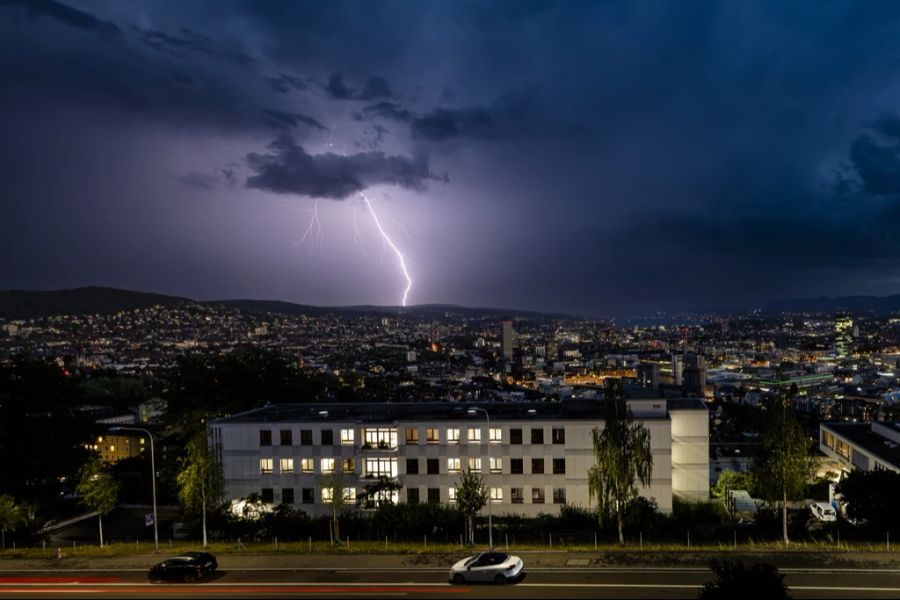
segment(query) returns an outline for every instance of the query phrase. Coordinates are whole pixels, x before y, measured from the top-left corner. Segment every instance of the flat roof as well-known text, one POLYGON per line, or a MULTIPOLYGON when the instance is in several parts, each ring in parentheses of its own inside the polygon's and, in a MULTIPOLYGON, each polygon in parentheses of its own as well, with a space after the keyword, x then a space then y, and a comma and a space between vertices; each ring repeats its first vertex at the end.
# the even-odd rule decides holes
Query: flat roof
POLYGON ((887 463, 900 469, 900 445, 872 431, 870 423, 838 423, 824 422, 820 425, 848 440, 853 444, 863 449, 887 463), (889 441, 892 447, 884 443, 889 441))
MULTIPOLYGON (((330 403, 270 405, 211 421, 212 424, 283 422, 328 422, 339 421, 379 423, 397 421, 459 420, 465 418, 475 421, 484 420, 484 413, 467 414, 470 408, 480 408, 486 410, 491 418, 499 421, 520 420, 571 420, 590 419, 602 421, 605 415, 605 401, 575 399, 558 402, 494 402, 472 403, 439 402, 403 403, 330 403)), ((668 410, 707 410, 703 401, 698 399, 680 399, 668 400, 660 398, 660 402, 666 402, 668 410)), ((654 420, 654 417, 638 417, 639 420, 654 420)))

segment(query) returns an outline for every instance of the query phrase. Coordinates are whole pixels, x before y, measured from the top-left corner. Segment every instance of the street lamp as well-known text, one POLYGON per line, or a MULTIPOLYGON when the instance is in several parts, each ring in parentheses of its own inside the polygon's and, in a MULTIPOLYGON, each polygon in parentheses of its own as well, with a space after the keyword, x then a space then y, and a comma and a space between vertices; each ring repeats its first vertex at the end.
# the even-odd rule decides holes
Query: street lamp
POLYGON ((158 520, 157 509, 156 486, 156 473, 155 464, 154 441, 152 434, 146 429, 135 427, 127 427, 117 426, 110 429, 111 432, 132 431, 145 433, 150 438, 152 480, 152 504, 155 552, 159 554, 158 520))
MULTIPOLYGON (((488 458, 488 475, 491 471, 490 424, 490 418, 487 410, 477 407, 470 407, 467 412, 468 414, 473 415, 477 412, 483 412, 486 418, 488 429, 488 450, 487 454, 488 458)), ((488 488, 489 493, 488 498, 489 535, 489 548, 493 551, 492 526, 492 504, 491 489, 489 485, 488 488)))

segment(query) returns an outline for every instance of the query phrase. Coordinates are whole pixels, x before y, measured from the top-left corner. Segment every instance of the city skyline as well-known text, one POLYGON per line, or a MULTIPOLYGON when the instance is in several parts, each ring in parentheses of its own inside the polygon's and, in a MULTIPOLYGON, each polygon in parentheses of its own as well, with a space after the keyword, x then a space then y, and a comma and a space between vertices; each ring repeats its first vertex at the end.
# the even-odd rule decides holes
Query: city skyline
POLYGON ((8 135, 1 161, 6 187, 0 218, 8 226, 1 241, 0 289, 53 289, 95 285, 152 291, 201 299, 260 298, 323 306, 400 304, 408 284, 410 304, 489 306, 605 317, 687 308, 754 308, 770 300, 818 295, 896 294, 899 248, 893 236, 900 177, 894 31, 900 21, 900 7, 888 3, 779 6, 557 3, 194 3, 184 6, 93 1, 12 2, 0 5, 0 30, 6 43, 0 121, 8 135), (409 283, 396 259, 405 256, 409 283))

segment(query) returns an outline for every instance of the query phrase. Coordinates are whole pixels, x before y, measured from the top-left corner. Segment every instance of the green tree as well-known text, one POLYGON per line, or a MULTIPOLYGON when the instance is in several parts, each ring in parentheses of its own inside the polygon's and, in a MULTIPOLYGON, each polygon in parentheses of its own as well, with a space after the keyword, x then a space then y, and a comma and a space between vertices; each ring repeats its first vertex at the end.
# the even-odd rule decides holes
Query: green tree
POLYGON ((755 481, 752 473, 727 470, 721 473, 716 483, 710 491, 714 498, 725 498, 727 491, 736 490, 745 490, 752 495, 755 489, 755 481))
POLYGON ((630 501, 638 496, 637 481, 646 486, 650 484, 653 466, 649 430, 635 421, 622 393, 621 385, 611 384, 606 388, 606 419, 603 429, 596 427, 592 430, 593 451, 596 463, 588 470, 588 481, 590 498, 597 498, 599 519, 602 524, 607 515, 614 513, 616 517, 620 544, 624 544, 623 514, 630 501))
POLYGON ((80 472, 80 480, 76 488, 77 492, 81 498, 81 503, 91 510, 98 512, 99 522, 99 537, 101 549, 104 545, 102 516, 112 511, 117 505, 120 486, 113 476, 104 470, 99 458, 95 456, 90 459, 82 468, 80 472))
POLYGON ((27 511, 25 507, 17 502, 12 496, 6 495, 0 495, 0 547, 5 548, 5 536, 7 531, 15 531, 20 525, 27 523, 27 511))
POLYGON ((900 506, 900 474, 885 470, 870 471, 854 470, 838 484, 838 491, 845 497, 847 517, 858 522, 866 522, 869 526, 880 530, 897 531, 900 527, 900 518, 895 507, 900 506))
POLYGON ((751 599, 763 598, 775 600, 790 599, 787 588, 783 581, 784 575, 779 573, 776 566, 768 564, 756 564, 747 569, 741 561, 735 562, 712 560, 711 569, 717 577, 714 581, 705 583, 699 595, 700 600, 731 600, 745 598, 751 599))
POLYGON ((345 501, 344 494, 344 475, 342 470, 336 466, 335 470, 331 473, 324 474, 320 477, 319 488, 324 501, 330 508, 332 515, 332 521, 333 543, 340 543, 341 539, 340 534, 340 522, 339 518, 345 501))
POLYGON ((483 509, 488 500, 488 493, 481 475, 469 469, 462 471, 460 479, 457 485, 456 496, 457 507, 467 521, 467 539, 470 544, 474 544, 474 518, 479 511, 483 509))
POLYGON ((179 461, 180 469, 176 477, 179 499, 190 514, 201 514, 203 547, 207 547, 207 510, 215 508, 221 500, 223 485, 223 477, 221 467, 209 444, 205 430, 200 430, 187 444, 184 454, 179 461))
POLYGON ((766 427, 761 453, 755 463, 754 475, 763 498, 781 505, 783 536, 784 545, 789 544, 788 529, 788 501, 802 499, 807 481, 814 475, 814 462, 810 454, 812 443, 810 438, 784 403, 788 400, 784 397, 780 407, 776 406, 772 411, 766 427))

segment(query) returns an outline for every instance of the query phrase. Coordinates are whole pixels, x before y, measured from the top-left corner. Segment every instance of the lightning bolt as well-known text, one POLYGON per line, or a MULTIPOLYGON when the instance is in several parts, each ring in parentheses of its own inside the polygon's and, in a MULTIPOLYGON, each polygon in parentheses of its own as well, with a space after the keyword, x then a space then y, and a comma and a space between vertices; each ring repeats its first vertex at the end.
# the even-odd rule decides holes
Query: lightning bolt
POLYGON ((319 218, 318 209, 318 199, 314 204, 313 212, 309 222, 308 226, 300 240, 295 245, 302 245, 309 237, 311 244, 311 250, 318 244, 320 252, 324 252, 324 236, 319 218))
POLYGON ((360 196, 366 204, 377 228, 382 237, 397 257, 400 269, 406 281, 406 286, 403 292, 402 301, 402 306, 406 308, 408 295, 413 283, 410 275, 407 269, 404 256, 383 228, 373 205, 367 196, 362 191, 358 192, 360 196))

